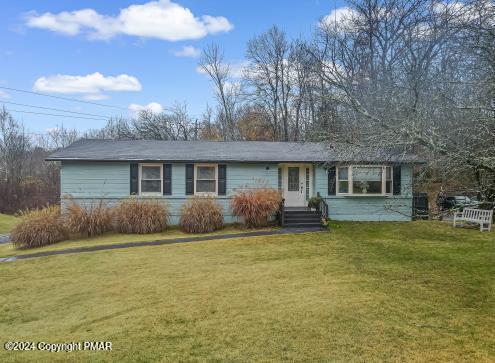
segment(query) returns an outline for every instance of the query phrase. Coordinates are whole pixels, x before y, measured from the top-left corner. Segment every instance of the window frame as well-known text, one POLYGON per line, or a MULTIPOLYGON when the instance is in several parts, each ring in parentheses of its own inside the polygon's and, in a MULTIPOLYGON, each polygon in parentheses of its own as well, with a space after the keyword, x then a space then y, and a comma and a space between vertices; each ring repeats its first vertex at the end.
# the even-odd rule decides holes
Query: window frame
POLYGON ((337 166, 335 172, 335 179, 336 183, 335 188, 335 194, 338 195, 352 195, 352 174, 351 176, 352 171, 352 167, 350 166, 337 166), (342 181, 346 181, 348 184, 348 192, 340 192, 340 186, 339 169, 347 168, 347 179, 342 179, 342 181))
POLYGON ((385 165, 384 168, 384 187, 382 188, 386 196, 387 195, 393 195, 393 170, 392 166, 388 165, 385 165), (387 182, 390 182, 390 192, 387 193, 387 182), (389 170, 390 174, 390 178, 387 178, 387 169, 389 170))
MULTIPOLYGON (((200 164, 194 164, 194 195, 197 196, 218 196, 218 164, 206 163, 202 163, 200 164), (195 189, 197 189, 197 182, 199 173, 198 172, 198 167, 214 167, 215 169, 215 192, 199 192, 195 189)), ((214 180, 212 179, 198 179, 201 180, 214 180)))
POLYGON ((310 171, 311 173, 309 166, 306 166, 305 169, 305 189, 306 187, 305 194, 305 201, 308 202, 311 196, 310 191, 310 171))
MULTIPOLYGON (((139 165, 138 180, 138 194, 144 196, 159 196, 163 195, 163 164, 159 163, 140 163, 139 165), (145 167, 159 167, 160 169, 160 192, 142 192, 142 169, 143 165, 145 167)), ((143 179, 146 180, 159 180, 157 179, 143 179)))
POLYGON ((342 165, 336 167, 336 195, 347 196, 365 197, 368 196, 389 196, 393 195, 393 176, 392 167, 389 165, 375 165, 371 164, 363 165, 355 164, 353 165, 342 165), (366 168, 364 167, 373 168, 382 168, 381 188, 382 192, 380 193, 368 193, 364 194, 360 193, 354 193, 353 182, 353 167, 358 168, 366 168), (347 168, 348 172, 347 176, 347 180, 343 179, 342 181, 348 181, 348 192, 342 194, 339 189, 340 184, 339 173, 340 168, 347 168), (386 193, 386 184, 388 180, 391 184, 390 193, 386 193), (390 171, 390 179, 387 179, 387 167, 390 171))
POLYGON ((287 192, 299 192, 300 190, 302 180, 301 179, 301 169, 305 170, 304 169, 304 168, 299 165, 295 166, 296 165, 288 165, 287 168, 287 192), (297 174, 298 180, 296 189, 292 189, 292 191, 289 187, 291 181, 290 180, 290 171, 291 167, 293 169, 297 169, 297 174))

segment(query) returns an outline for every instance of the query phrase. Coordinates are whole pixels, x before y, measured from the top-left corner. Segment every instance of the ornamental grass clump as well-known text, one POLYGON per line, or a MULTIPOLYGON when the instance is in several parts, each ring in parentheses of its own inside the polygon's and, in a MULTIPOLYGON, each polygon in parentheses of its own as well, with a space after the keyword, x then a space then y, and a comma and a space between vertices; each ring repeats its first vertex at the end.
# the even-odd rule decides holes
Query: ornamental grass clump
POLYGON ((233 215, 241 217, 247 227, 251 228, 256 227, 262 227, 268 225, 269 219, 272 216, 279 210, 281 201, 282 199, 281 194, 278 190, 271 188, 245 188, 237 192, 233 198, 231 204, 233 215))
POLYGON ((113 229, 113 215, 112 210, 105 205, 102 201, 95 205, 91 204, 89 207, 84 207, 73 201, 69 201, 67 208, 66 206, 67 222, 70 232, 74 233, 78 233, 88 237, 100 235, 113 229))
POLYGON ((167 223, 169 215, 168 208, 165 204, 150 200, 140 200, 136 198, 131 198, 120 203, 115 210, 116 228, 118 232, 139 234, 156 233, 164 231, 167 227, 167 223))
POLYGON ((21 220, 14 228, 11 233, 10 238, 13 244, 17 248, 33 248, 47 245, 67 239, 69 235, 60 211, 60 207, 55 205, 40 209, 23 212, 19 215, 21 220))
POLYGON ((224 219, 222 206, 213 198, 205 198, 195 197, 184 203, 181 208, 180 225, 181 230, 188 233, 207 233, 223 228, 223 219, 224 219))

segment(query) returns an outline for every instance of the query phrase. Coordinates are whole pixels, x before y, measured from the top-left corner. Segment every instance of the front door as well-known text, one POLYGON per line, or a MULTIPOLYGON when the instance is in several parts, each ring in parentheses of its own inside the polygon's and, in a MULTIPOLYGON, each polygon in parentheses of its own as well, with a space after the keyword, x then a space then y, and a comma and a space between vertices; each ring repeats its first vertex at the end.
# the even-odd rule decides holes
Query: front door
POLYGON ((300 207, 305 206, 305 192, 306 188, 305 175, 305 168, 300 165, 289 165, 285 167, 284 190, 285 205, 291 207, 300 207))

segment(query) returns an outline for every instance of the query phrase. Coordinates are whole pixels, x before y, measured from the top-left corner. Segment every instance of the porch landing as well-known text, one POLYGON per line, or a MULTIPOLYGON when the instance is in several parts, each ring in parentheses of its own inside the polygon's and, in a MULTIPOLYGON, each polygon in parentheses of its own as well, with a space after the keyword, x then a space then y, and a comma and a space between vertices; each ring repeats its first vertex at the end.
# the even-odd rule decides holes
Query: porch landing
POLYGON ((297 207, 288 207, 286 206, 284 207, 285 211, 308 211, 312 210, 310 208, 305 206, 297 207))

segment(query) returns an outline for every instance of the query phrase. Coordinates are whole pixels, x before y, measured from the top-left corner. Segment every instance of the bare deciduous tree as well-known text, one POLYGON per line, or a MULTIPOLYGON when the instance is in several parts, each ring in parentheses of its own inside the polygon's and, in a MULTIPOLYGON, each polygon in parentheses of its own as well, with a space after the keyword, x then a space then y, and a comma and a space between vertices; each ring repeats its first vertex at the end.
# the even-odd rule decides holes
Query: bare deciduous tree
POLYGON ((236 106, 238 97, 238 91, 235 84, 232 82, 230 65, 224 61, 224 55, 217 44, 212 43, 204 49, 198 66, 210 77, 214 85, 215 93, 217 99, 219 103, 220 111, 218 114, 224 140, 232 139, 236 139, 236 134, 234 116, 236 106))
POLYGON ((250 94, 251 98, 258 106, 266 109, 272 115, 272 123, 275 134, 278 138, 285 141, 289 141, 289 125, 290 113, 289 106, 292 86, 291 77, 291 65, 288 61, 290 49, 290 45, 286 38, 285 32, 275 26, 264 33, 252 39, 248 42, 246 55, 247 59, 250 63, 245 73, 245 78, 249 88, 251 89, 250 94))

